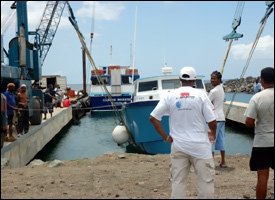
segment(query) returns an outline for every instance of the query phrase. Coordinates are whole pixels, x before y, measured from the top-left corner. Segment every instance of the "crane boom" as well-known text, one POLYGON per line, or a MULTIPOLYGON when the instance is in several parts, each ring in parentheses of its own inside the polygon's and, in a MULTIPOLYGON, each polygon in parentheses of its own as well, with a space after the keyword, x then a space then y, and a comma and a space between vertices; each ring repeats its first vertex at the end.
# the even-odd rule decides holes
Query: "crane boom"
POLYGON ((62 14, 64 9, 66 5, 66 1, 48 1, 44 11, 43 16, 39 25, 37 29, 37 32, 39 36, 40 52, 41 65, 42 67, 44 61, 51 46, 54 37, 61 19, 62 14))

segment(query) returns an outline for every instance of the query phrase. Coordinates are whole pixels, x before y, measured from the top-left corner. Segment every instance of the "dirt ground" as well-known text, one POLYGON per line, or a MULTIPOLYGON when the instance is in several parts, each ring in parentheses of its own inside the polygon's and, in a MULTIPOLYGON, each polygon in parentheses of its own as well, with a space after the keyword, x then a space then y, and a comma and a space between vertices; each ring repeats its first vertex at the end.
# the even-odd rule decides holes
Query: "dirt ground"
MULTIPOLYGON (((51 198, 60 199, 79 198, 110 199, 120 198, 145 199, 165 199, 170 198, 171 189, 171 185, 169 173, 169 166, 170 160, 169 155, 153 155, 108 153, 94 159, 87 159, 67 161, 62 161, 61 165, 56 167, 50 167, 50 163, 46 162, 42 165, 38 166, 36 165, 10 169, 6 168, 1 169, 1 199, 28 199, 39 198, 44 199, 51 198)), ((248 166, 249 160, 249 156, 235 155, 237 156, 227 156, 228 168, 222 168, 218 167, 219 157, 215 157, 216 168, 215 185, 215 198, 220 199, 250 199, 255 198, 256 173, 250 171, 248 166)), ((187 194, 189 198, 197 198, 195 187, 195 173, 191 171, 188 180, 189 181, 187 194)), ((274 173, 271 169, 268 186, 268 193, 267 198, 274 198, 274 173)))

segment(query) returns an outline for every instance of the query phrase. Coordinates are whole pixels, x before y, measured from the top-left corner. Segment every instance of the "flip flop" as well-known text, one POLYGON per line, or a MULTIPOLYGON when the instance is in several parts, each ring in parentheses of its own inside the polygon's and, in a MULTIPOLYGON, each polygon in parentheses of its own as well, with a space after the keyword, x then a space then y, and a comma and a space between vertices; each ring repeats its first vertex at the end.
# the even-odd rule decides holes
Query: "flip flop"
POLYGON ((225 164, 220 164, 219 166, 222 168, 226 168, 229 167, 225 164))

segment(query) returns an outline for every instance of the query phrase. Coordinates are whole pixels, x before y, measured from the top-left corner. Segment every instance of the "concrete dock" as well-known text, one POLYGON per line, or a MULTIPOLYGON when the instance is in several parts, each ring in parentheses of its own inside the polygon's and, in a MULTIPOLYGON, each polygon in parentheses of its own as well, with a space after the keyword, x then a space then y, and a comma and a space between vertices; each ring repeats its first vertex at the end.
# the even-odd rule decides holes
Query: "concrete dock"
POLYGON ((41 125, 31 125, 28 133, 18 138, 14 127, 14 137, 17 138, 14 142, 4 142, 4 146, 1 150, 1 167, 4 161, 6 166, 11 168, 24 166, 32 160, 38 152, 42 150, 45 145, 57 134, 61 131, 60 130, 72 120, 72 107, 66 108, 54 108, 53 116, 51 118, 49 112, 47 115, 47 119, 42 121, 41 125))

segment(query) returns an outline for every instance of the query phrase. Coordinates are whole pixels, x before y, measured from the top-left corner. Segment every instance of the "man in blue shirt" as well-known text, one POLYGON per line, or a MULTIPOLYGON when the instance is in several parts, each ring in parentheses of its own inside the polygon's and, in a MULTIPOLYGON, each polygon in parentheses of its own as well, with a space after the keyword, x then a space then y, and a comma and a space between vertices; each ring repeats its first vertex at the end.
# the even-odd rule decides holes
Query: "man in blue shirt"
POLYGON ((261 84, 257 78, 253 86, 254 93, 260 92, 261 90, 261 84))
POLYGON ((5 138, 5 141, 12 142, 16 140, 13 135, 13 124, 14 110, 17 110, 16 103, 16 98, 14 92, 15 88, 15 84, 14 83, 10 83, 7 85, 7 89, 4 93, 5 97, 6 95, 7 103, 7 107, 8 125, 8 138, 5 138))

